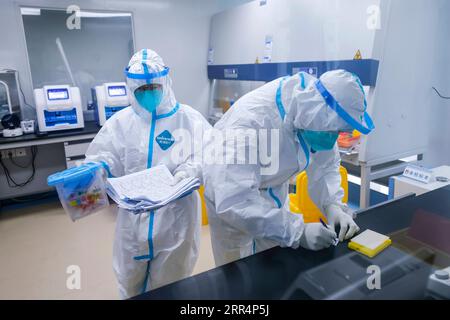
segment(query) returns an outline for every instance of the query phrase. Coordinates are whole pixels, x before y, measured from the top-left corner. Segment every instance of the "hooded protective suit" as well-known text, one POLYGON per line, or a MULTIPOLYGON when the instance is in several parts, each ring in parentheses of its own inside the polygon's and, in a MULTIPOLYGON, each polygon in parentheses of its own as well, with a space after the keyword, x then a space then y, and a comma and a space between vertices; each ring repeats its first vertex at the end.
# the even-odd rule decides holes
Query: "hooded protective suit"
MULTIPOLYGON (((309 195, 322 211, 328 213, 337 206, 347 213, 348 209, 342 203, 343 193, 339 171, 340 159, 337 145, 330 151, 314 152, 302 136, 302 130, 319 131, 348 131, 355 128, 366 134, 374 128, 369 116, 365 113, 366 105, 364 92, 361 83, 357 77, 343 70, 324 73, 319 80, 305 73, 275 80, 251 92, 239 99, 214 127, 221 132, 230 132, 236 129, 276 130, 279 134, 266 139, 275 139, 276 150, 272 148, 272 164, 278 162, 278 169, 268 174, 261 170, 268 164, 261 164, 260 138, 235 142, 233 135, 226 135, 223 152, 228 159, 240 159, 235 150, 244 147, 248 156, 252 151, 259 155, 256 164, 241 164, 237 161, 224 164, 208 164, 204 169, 205 196, 208 210, 214 256, 217 265, 221 265, 272 247, 276 245, 296 248, 306 240, 301 238, 304 233, 308 236, 301 215, 293 214, 289 211, 288 197, 288 181, 290 177, 304 170, 308 173, 309 195), (367 127, 362 124, 365 120, 367 127)), ((215 139, 210 139, 206 147, 216 144, 215 139)), ((354 224, 350 233, 358 229, 354 224)), ((345 215, 350 221, 354 223, 350 216, 345 215)), ((334 219, 328 214, 329 221, 334 219)))
MULTIPOLYGON (((194 141, 180 140, 174 132, 181 129, 193 134, 196 129, 200 132, 210 127, 202 115, 190 107, 177 102, 171 87, 171 81, 168 75, 168 70, 160 56, 146 48, 133 55, 126 70, 128 87, 132 97, 132 105, 116 114, 107 121, 91 144, 86 154, 86 162, 103 162, 107 165, 110 175, 117 177, 141 171, 164 163, 173 174, 180 172, 185 175, 201 177, 201 163, 196 161, 193 153, 186 152, 182 156, 172 157, 172 151, 181 144, 187 144, 185 150, 193 150, 194 141), (161 85, 162 93, 159 97, 157 109, 150 112, 139 104, 135 97, 135 90, 145 85, 161 85)), ((198 213, 197 202, 198 197, 193 193, 169 204, 161 209, 140 214, 134 214, 123 209, 118 209, 113 258, 113 266, 117 279, 121 297, 128 298, 181 279, 190 275, 198 256, 200 224, 201 217, 198 213)))

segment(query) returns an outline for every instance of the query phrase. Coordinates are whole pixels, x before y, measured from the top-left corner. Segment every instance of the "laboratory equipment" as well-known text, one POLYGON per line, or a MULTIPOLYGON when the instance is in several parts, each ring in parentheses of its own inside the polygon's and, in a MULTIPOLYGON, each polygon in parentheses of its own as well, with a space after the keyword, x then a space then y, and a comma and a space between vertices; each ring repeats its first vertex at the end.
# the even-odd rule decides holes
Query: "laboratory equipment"
POLYGON ((25 121, 21 121, 20 125, 21 125, 22 130, 24 134, 30 134, 35 132, 35 120, 23 120, 25 121))
POLYGON ((15 114, 8 114, 4 116, 3 116, 1 120, 1 123, 4 128, 3 132, 3 136, 7 138, 10 137, 15 137, 23 135, 23 132, 20 126, 20 121, 19 117, 15 114))
POLYGON ((102 127, 106 121, 117 112, 129 106, 130 106, 130 98, 126 83, 120 82, 115 83, 104 83, 104 84, 91 89, 95 112, 95 118, 97 123, 102 127))
POLYGON ((393 299, 397 297, 413 299, 423 295, 426 289, 428 277, 433 268, 423 261, 422 257, 428 257, 429 253, 424 251, 417 254, 418 256, 409 255, 395 248, 391 249, 371 259, 357 253, 348 254, 300 274, 281 299, 297 299, 299 294, 315 299, 338 300, 366 300, 393 299), (368 272, 373 266, 377 266, 380 273, 380 289, 372 288, 368 285, 368 272))
POLYGON ((433 298, 440 299, 450 299, 450 267, 441 270, 437 270, 431 275, 429 279, 427 288, 429 293, 433 298))
POLYGON ((80 91, 78 87, 71 87, 68 85, 54 85, 50 86, 45 86, 42 88, 34 90, 34 96, 39 130, 44 132, 84 128, 84 121, 81 100, 80 91))
POLYGON ((101 163, 88 163, 77 167, 71 168, 54 174, 48 177, 47 181, 48 185, 56 187, 59 198, 64 209, 73 221, 80 219, 98 211, 108 206, 109 204, 105 185, 106 173, 101 163))

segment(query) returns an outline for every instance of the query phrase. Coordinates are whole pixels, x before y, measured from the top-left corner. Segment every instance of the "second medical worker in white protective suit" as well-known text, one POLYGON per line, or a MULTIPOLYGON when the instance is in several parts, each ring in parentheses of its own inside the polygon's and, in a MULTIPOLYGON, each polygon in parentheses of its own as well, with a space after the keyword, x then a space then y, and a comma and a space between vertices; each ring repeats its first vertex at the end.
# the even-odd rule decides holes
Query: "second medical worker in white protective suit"
MULTIPOLYGON (((275 80, 251 92, 239 99, 213 128, 226 133, 225 142, 218 142, 223 148, 224 158, 239 159, 236 151, 243 147, 247 152, 246 158, 255 150, 259 156, 257 163, 239 164, 242 162, 206 165, 204 171, 205 194, 210 224, 213 250, 216 265, 221 265, 272 247, 276 245, 295 248, 301 246, 314 251, 329 247, 337 236, 333 228, 340 226, 339 241, 352 237, 359 229, 353 220, 351 211, 342 203, 344 193, 341 187, 340 158, 336 142, 340 131, 351 132, 354 128, 367 135, 373 128, 373 124, 366 112, 365 94, 359 78, 343 70, 324 73, 319 80, 305 73, 275 80), (305 169, 309 180, 308 188, 310 197, 326 216, 331 230, 318 223, 304 224, 301 215, 290 213, 287 199, 289 178, 305 169), (258 141, 250 139, 239 142, 230 132, 237 129, 245 130, 252 129, 278 129, 280 139, 276 142, 279 147, 278 153, 270 157, 278 156, 280 168, 271 174, 263 174, 258 141)), ((205 150, 217 143, 215 139, 211 139, 205 150)))
MULTIPOLYGON (((171 80, 168 74, 169 70, 159 55, 152 50, 144 49, 133 55, 126 70, 127 82, 132 98, 132 105, 116 114, 107 121, 91 144, 86 154, 86 162, 104 162, 112 176, 118 177, 141 171, 164 163, 178 180, 189 176, 201 177, 201 163, 195 161, 193 155, 188 152, 176 161, 170 154, 177 144, 190 142, 175 139, 174 132, 179 128, 191 133, 195 130, 205 130, 211 127, 201 114, 190 107, 177 102, 171 87, 171 80)), ((118 281, 121 298, 128 298, 181 279, 190 275, 198 256, 200 224, 201 217, 198 213, 194 195, 192 194, 175 201, 158 210, 137 214, 119 208, 114 244, 113 267, 118 281)), ((194 150, 190 144, 185 150, 194 150)))

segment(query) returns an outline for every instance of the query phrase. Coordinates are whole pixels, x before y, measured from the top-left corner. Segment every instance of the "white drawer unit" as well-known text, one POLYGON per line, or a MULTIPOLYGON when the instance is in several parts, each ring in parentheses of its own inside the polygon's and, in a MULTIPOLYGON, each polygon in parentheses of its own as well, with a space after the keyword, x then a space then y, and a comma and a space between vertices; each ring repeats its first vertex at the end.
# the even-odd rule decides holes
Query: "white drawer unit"
POLYGON ((64 143, 64 147, 66 159, 66 165, 68 169, 77 165, 78 164, 76 163, 85 159, 85 154, 92 140, 80 140, 78 141, 74 141, 66 142, 64 143))

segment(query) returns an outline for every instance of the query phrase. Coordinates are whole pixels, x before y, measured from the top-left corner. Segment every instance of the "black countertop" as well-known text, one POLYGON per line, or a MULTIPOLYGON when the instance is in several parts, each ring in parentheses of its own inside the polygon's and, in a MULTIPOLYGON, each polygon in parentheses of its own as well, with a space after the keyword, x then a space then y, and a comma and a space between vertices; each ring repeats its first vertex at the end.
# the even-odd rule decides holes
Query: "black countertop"
POLYGON ((48 139, 69 137, 87 134, 95 134, 101 129, 95 121, 89 121, 85 123, 85 127, 82 129, 77 129, 67 130, 52 132, 42 135, 30 134, 25 134, 21 136, 17 137, 9 138, 0 137, 0 144, 18 143, 32 141, 37 140, 48 139))
MULTIPOLYGON (((347 247, 346 243, 322 251, 314 252, 300 248, 296 250, 288 248, 277 247, 220 267, 154 290, 136 297, 135 299, 225 299, 281 299, 300 273, 354 252, 347 247)), ((409 228, 417 212, 424 212, 442 216, 446 219, 450 219, 450 188, 446 187, 417 197, 413 195, 393 202, 389 202, 360 213, 357 220, 361 230, 370 229, 387 235, 409 228)))

